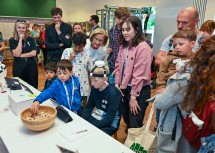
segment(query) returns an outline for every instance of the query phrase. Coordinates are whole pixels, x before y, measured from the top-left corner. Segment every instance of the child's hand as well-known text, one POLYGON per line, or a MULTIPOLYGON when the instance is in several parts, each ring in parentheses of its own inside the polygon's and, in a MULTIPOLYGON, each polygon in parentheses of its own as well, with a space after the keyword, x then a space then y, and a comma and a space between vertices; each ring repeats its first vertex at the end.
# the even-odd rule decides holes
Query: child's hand
POLYGON ((34 101, 34 102, 31 107, 31 113, 34 115, 38 113, 39 107, 40 105, 38 101, 34 101))
POLYGON ((161 94, 165 89, 166 88, 161 88, 157 90, 156 91, 157 94, 161 94))
POLYGON ((74 51, 70 53, 69 61, 70 60, 71 60, 75 57, 76 53, 74 51))

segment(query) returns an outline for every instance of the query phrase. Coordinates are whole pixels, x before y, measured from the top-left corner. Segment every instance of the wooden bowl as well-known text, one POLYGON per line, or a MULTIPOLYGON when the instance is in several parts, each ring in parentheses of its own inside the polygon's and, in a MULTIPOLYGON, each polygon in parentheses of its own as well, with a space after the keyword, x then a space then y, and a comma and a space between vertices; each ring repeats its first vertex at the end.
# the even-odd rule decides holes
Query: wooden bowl
POLYGON ((40 105, 38 113, 42 112, 47 113, 49 113, 51 116, 49 118, 42 120, 30 120, 26 118, 31 114, 30 108, 26 109, 22 111, 20 117, 21 115, 21 119, 26 128, 33 131, 40 131, 45 130, 52 126, 56 118, 57 112, 55 108, 48 106, 46 106, 40 105))

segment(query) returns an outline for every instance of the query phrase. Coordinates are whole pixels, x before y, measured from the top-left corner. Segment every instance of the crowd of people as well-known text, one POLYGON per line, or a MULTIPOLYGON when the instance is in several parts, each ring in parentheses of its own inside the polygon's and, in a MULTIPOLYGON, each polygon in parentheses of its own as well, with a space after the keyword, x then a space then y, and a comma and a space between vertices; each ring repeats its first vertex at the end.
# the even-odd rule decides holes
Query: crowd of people
MULTIPOLYGON (((62 10, 56 7, 51 10, 53 23, 45 26, 41 33, 37 31, 38 25, 34 24, 30 33, 29 33, 26 21, 22 20, 16 20, 14 28, 14 36, 8 41, 14 58, 13 67, 13 77, 19 77, 34 87, 38 88, 38 77, 37 60, 36 56, 41 47, 44 54, 44 68, 46 79, 44 90, 36 98, 30 109, 34 115, 37 113, 41 103, 50 98, 54 99, 59 103, 80 116, 109 135, 116 133, 119 127, 122 115, 127 128, 139 128, 143 126, 143 121, 148 104, 147 100, 151 95, 151 89, 150 85, 151 77, 151 66, 153 59, 152 45, 145 37, 143 31, 142 24, 139 18, 135 16, 131 16, 129 9, 125 7, 120 7, 116 9, 115 14, 116 26, 111 28, 108 32, 98 26, 99 19, 97 15, 90 16, 90 23, 93 27, 88 40, 82 24, 76 23, 72 26, 62 21, 62 10), (41 36, 45 43, 39 48, 36 39, 41 36), (114 75, 114 83, 108 80, 110 75, 114 75)), ((157 152, 162 153, 168 153, 197 152, 201 153, 215 149, 208 147, 215 143, 215 83, 214 79, 215 73, 214 65, 215 59, 215 38, 212 34, 215 28, 214 21, 210 20, 206 21, 202 26, 200 30, 196 29, 199 19, 198 11, 193 7, 182 8, 176 19, 178 31, 174 34, 169 36, 164 40, 158 53, 155 58, 155 62, 159 69, 156 82, 157 84, 156 94, 153 102, 156 109, 156 118, 157 124, 155 128, 157 131, 157 152), (200 120, 204 122, 200 128, 194 120, 200 120), (201 139, 203 140, 207 139, 207 143, 201 143, 201 139), (188 124, 193 126, 187 128, 188 124)), ((2 38, 0 34, 0 52, 5 45, 1 43, 2 38)))

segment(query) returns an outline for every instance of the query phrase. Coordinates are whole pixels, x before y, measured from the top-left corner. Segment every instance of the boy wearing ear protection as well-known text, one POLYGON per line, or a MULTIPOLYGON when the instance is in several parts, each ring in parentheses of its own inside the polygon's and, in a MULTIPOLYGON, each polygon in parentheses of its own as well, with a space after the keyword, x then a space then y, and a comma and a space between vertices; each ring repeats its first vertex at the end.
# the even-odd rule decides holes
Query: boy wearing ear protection
POLYGON ((120 122, 121 116, 121 104, 122 96, 120 92, 114 85, 110 85, 107 83, 108 79, 109 68, 105 65, 104 61, 97 61, 96 60, 95 65, 92 69, 90 74, 92 87, 88 101, 83 112, 82 117, 89 122, 104 132, 109 135, 112 135, 118 130, 120 122))

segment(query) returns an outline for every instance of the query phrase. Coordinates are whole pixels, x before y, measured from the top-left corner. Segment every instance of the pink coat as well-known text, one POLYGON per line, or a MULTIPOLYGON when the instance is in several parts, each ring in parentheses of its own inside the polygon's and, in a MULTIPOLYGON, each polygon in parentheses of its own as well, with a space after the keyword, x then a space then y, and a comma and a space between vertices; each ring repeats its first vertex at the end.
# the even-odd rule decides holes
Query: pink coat
POLYGON ((120 84, 120 88, 122 89, 126 89, 129 83, 132 86, 131 93, 132 96, 138 97, 143 86, 149 85, 150 84, 151 76, 151 65, 153 57, 153 54, 151 49, 147 43, 145 42, 141 42, 138 46, 129 48, 128 51, 128 57, 126 61, 126 65, 122 81, 121 80, 121 76, 125 55, 126 57, 126 48, 122 48, 124 47, 120 45, 119 52, 115 65, 116 74, 115 75, 115 82, 116 84, 120 84))

